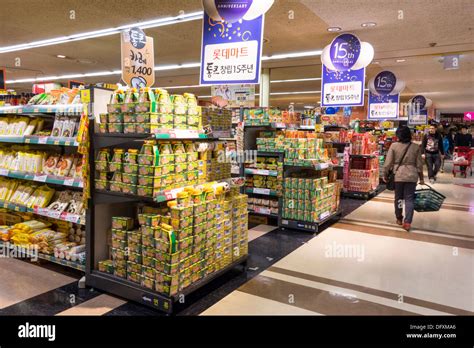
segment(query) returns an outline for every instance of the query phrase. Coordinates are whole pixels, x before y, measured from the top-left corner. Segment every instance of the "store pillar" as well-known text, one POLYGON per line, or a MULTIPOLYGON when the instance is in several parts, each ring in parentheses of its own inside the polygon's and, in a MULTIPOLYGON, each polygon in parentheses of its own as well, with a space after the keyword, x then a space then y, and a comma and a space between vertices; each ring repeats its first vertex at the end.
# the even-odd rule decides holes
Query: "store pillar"
POLYGON ((259 103, 260 107, 269 107, 270 93, 270 69, 266 68, 262 69, 262 70, 260 82, 260 88, 259 103))

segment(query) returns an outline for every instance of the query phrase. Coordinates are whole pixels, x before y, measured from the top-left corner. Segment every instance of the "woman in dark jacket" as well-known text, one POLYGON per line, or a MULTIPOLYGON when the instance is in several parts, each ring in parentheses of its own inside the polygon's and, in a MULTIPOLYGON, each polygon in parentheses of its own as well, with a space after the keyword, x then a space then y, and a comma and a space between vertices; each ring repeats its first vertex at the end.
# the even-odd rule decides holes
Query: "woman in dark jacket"
POLYGON ((406 232, 410 230, 414 212, 414 199, 417 182, 420 181, 420 184, 424 184, 423 171, 423 163, 420 146, 411 142, 412 136, 411 130, 406 126, 401 126, 396 130, 396 135, 399 140, 391 145, 388 151, 386 160, 383 168, 384 180, 386 183, 388 180, 388 175, 391 169, 395 172, 395 211, 396 221, 398 225, 402 225, 406 232), (405 220, 403 217, 403 199, 405 202, 405 220), (402 157, 406 150, 406 154, 401 164, 402 157))

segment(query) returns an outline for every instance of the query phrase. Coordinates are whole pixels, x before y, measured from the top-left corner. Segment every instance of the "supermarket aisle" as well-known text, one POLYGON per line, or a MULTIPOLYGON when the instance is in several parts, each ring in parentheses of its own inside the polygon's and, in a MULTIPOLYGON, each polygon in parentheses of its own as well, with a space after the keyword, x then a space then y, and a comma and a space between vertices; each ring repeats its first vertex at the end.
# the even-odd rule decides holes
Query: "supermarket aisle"
MULTIPOLYGON (((40 266, 32 264, 27 261, 0 257, 0 311, 0 315, 161 315, 161 313, 140 305, 111 296, 92 289, 79 289, 77 283, 80 273, 74 271, 68 272, 66 268, 54 264, 44 263, 40 266)), ((277 226, 259 225, 249 230, 250 248, 254 259, 250 273, 260 271, 298 247, 302 243, 297 237, 292 244, 287 240, 284 247, 278 247, 278 238, 286 238, 282 235, 276 236, 268 234, 277 229, 277 226)), ((212 294, 208 296, 201 293, 202 299, 195 299, 196 304, 184 310, 190 314, 198 314, 247 281, 247 277, 241 273, 236 272, 221 280, 208 289, 212 294)))
POLYGON ((474 299, 472 294, 474 265, 474 188, 469 188, 473 182, 471 178, 454 180, 449 172, 441 175, 434 187, 447 196, 446 203, 439 213, 416 213, 412 232, 408 233, 396 226, 393 214, 393 192, 385 192, 368 202, 322 233, 248 282, 215 305, 201 314, 205 315, 250 315, 254 314, 285 315, 319 315, 474 315, 474 299))

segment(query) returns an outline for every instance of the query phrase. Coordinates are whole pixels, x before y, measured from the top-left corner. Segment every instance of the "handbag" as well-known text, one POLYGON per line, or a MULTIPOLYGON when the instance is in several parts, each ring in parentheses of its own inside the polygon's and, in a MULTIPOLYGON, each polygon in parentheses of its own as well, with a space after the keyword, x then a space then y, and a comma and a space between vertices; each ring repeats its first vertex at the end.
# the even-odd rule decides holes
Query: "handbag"
POLYGON ((386 189, 392 191, 395 189, 395 175, 402 163, 412 143, 410 141, 410 143, 405 150, 401 159, 395 171, 391 170, 389 171, 388 175, 388 179, 386 185, 386 189))

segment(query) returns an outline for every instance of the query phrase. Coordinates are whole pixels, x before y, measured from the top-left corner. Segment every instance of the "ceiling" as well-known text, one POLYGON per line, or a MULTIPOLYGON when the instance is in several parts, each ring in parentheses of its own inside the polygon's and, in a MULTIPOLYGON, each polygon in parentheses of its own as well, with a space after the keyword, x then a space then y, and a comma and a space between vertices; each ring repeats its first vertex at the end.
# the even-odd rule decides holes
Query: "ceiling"
MULTIPOLYGON (((462 112, 474 109, 474 26, 472 22, 474 0, 317 0, 277 0, 266 16, 263 52, 264 56, 286 53, 319 50, 328 44, 338 34, 327 32, 328 27, 337 26, 372 44, 375 50, 375 58, 367 70, 367 79, 382 70, 389 69, 406 82, 407 87, 402 94, 406 99, 415 94, 422 94, 433 100, 435 107, 442 112, 462 112), (443 70, 442 57, 448 54, 460 54, 460 67, 456 70, 443 70), (375 28, 361 28, 361 22, 377 22, 375 28), (396 59, 406 59, 397 64, 396 59)), ((202 10, 200 0, 135 0, 131 2, 112 0, 91 1, 75 0, 3 0, 0 15, 0 47, 102 29, 154 19, 202 10)), ((99 38, 0 54, 0 67, 7 66, 7 80, 69 74, 120 70, 120 39, 118 34, 99 38), (68 59, 58 59, 57 54, 66 55, 68 59)), ((155 65, 164 65, 199 62, 200 54, 202 20, 187 22, 144 30, 155 39, 155 65)), ((267 61, 262 65, 271 69, 271 79, 276 80, 321 77, 320 57, 303 58, 267 61)), ((199 80, 199 67, 156 72, 156 86, 197 85, 199 80)), ((271 95, 270 105, 285 107, 291 102, 314 106, 320 100, 318 92, 307 94, 271 95)), ((276 83, 271 85, 271 92, 320 91, 320 81, 276 83)), ((119 82, 120 75, 80 78, 85 82, 119 82)), ((210 95, 210 87, 176 89, 179 92, 189 91, 201 96, 210 95)), ((32 88, 30 82, 8 85, 20 91, 32 88)))

